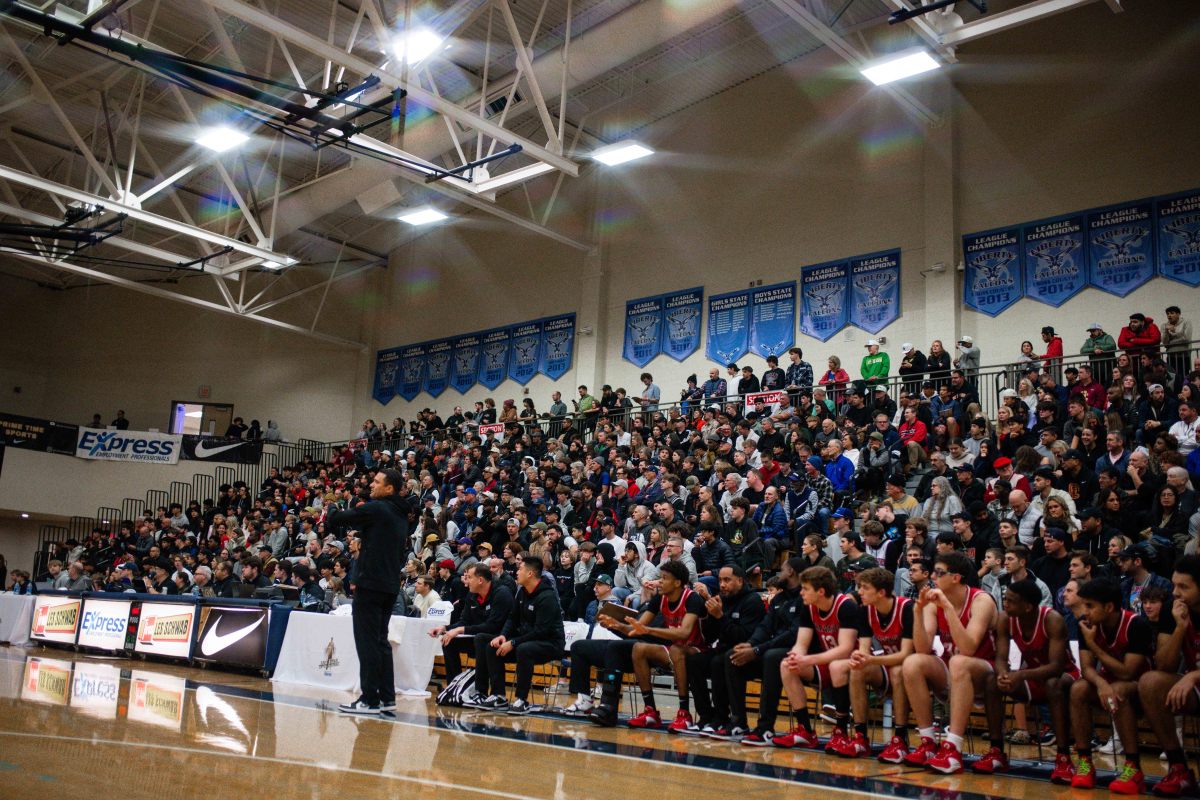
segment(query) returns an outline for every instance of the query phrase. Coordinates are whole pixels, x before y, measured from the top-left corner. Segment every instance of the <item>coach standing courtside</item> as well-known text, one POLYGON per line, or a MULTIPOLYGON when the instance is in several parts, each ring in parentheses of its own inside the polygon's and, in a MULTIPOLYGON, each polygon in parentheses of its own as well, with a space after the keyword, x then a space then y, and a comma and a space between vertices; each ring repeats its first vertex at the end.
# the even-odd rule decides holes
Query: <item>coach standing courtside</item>
POLYGON ((376 473, 370 488, 370 501, 355 508, 330 515, 326 525, 358 529, 361 543, 352 609, 355 644, 360 666, 361 697, 352 703, 339 705, 339 710, 346 713, 368 715, 395 709, 395 687, 391 646, 387 638, 388 624, 401 584, 401 571, 409 538, 409 512, 416 510, 416 502, 399 470, 385 469, 376 473))

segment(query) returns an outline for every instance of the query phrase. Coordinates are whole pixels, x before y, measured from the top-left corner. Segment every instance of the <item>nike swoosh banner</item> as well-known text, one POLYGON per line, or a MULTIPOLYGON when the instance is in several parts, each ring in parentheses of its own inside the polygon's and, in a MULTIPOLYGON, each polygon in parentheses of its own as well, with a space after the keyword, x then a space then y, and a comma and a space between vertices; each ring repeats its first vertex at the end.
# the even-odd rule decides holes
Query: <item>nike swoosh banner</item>
POLYGON ((265 663, 268 633, 267 608, 257 608, 212 606, 206 605, 201 607, 195 648, 193 654, 194 660, 226 665, 262 669, 265 663))
POLYGON ((186 460, 194 460, 226 463, 257 464, 261 459, 263 448, 263 441, 246 441, 213 437, 203 437, 191 435, 183 435, 181 457, 186 460))

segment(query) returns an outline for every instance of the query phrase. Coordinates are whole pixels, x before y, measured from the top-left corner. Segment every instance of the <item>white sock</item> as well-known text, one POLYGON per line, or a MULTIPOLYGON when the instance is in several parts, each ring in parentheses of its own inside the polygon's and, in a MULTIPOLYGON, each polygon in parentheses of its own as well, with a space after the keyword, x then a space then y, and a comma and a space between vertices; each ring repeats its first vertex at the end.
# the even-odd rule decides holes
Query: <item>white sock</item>
POLYGON ((919 727, 918 732, 921 738, 924 739, 935 740, 935 729, 931 726, 929 727, 919 727))
POLYGON ((583 693, 577 693, 576 704, 587 705, 591 705, 591 698, 589 694, 583 693))
POLYGON ((964 737, 961 735, 948 732, 945 739, 956 748, 961 751, 964 741, 964 737))

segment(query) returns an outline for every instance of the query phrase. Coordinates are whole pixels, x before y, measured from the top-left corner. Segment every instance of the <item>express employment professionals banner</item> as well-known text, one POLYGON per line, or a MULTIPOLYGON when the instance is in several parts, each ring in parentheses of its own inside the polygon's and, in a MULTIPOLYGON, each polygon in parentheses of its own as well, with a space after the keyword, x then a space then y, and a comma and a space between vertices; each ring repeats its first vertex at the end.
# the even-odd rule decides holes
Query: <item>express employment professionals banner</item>
POLYGON ((426 352, 424 343, 407 346, 401 349, 399 363, 399 374, 396 387, 396 393, 405 400, 412 402, 420 393, 424 377, 426 352))
POLYGON ((453 341, 447 339, 428 343, 426 350, 426 367, 423 387, 425 392, 434 397, 438 397, 446 388, 449 382, 451 362, 453 351, 453 341))
POLYGON ((795 339, 796 315, 796 283, 792 281, 754 289, 750 293, 751 311, 750 334, 750 352, 765 358, 769 356, 778 356, 793 346, 795 339))
POLYGON ((1023 278, 1021 264, 1021 237, 1019 228, 1015 227, 963 235, 964 265, 964 305, 992 317, 996 316, 1021 298, 1023 291, 1023 278))
POLYGON ((182 437, 176 434, 134 431, 105 430, 81 428, 74 455, 80 458, 96 460, 173 464, 179 463, 182 437))
POLYGON ((268 609, 260 607, 227 607, 206 605, 201 607, 197 629, 197 642, 194 654, 196 660, 241 667, 262 668, 265 662, 268 628, 268 609))
POLYGON ((244 440, 229 438, 205 437, 185 434, 182 438, 181 457, 185 460, 196 460, 226 463, 257 464, 261 459, 264 443, 260 440, 244 440))
POLYGON ((1159 198, 1156 202, 1157 234, 1157 250, 1159 273, 1165 277, 1193 286, 1200 286, 1200 190, 1159 198))
POLYGON ((554 380, 559 379, 568 372, 572 364, 575 333, 575 313, 544 319, 542 325, 542 340, 540 349, 538 370, 544 375, 554 380))
POLYGON ((876 334, 900 316, 900 277, 901 255, 899 249, 886 251, 850 258, 851 287, 850 292, 850 324, 872 334, 876 334))
POLYGON ((478 382, 490 390, 495 389, 506 379, 510 348, 510 331, 507 327, 483 333, 481 337, 481 350, 478 382))
POLYGON ((372 396, 378 402, 385 405, 396 395, 396 382, 399 366, 400 348, 377 351, 377 356, 372 396))
POLYGON ((663 295, 664 329, 662 339, 662 352, 678 361, 682 361, 695 353, 699 347, 703 296, 703 286, 663 295))
POLYGON ((801 275, 802 307, 800 329, 803 334, 826 342, 847 324, 849 317, 849 261, 843 260, 802 268, 801 275))
POLYGON ((1155 275, 1153 216, 1154 210, 1152 200, 1143 200, 1094 210, 1087 213, 1088 247, 1088 281, 1091 286, 1122 298, 1144 284, 1155 275))
POLYGON ((662 295, 658 296, 627 301, 626 306, 623 358, 638 367, 644 367, 662 352, 663 300, 662 295))
POLYGON ((465 394, 478 382, 479 358, 481 350, 481 337, 477 334, 458 337, 454 341, 450 382, 450 386, 461 394, 465 394))
POLYGON ((710 360, 722 364, 732 363, 743 357, 749 351, 750 341, 750 294, 747 290, 711 296, 708 302, 708 322, 706 342, 706 357, 710 360))
POLYGON ((1085 233, 1085 216, 1078 214, 1027 224, 1022 230, 1025 277, 1025 296, 1058 308, 1086 286, 1085 233))
POLYGON ((81 646, 116 652, 125 650, 127 646, 132 646, 129 628, 129 620, 133 602, 129 600, 111 600, 88 597, 84 602, 77 643, 81 646))
POLYGON ((510 329, 510 341, 508 377, 522 385, 527 384, 538 372, 542 332, 541 320, 514 326, 510 329))

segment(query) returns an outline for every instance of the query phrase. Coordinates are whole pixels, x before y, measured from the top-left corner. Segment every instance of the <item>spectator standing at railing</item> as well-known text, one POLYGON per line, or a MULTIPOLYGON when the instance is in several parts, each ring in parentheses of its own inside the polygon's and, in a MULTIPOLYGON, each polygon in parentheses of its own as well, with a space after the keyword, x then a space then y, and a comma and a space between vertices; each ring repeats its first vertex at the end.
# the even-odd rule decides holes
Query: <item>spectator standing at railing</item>
POLYGON ((926 365, 928 372, 928 380, 932 381, 936 386, 948 381, 951 367, 951 358, 949 353, 945 350, 941 340, 932 340, 926 360, 926 365))
POLYGON ((850 376, 842 367, 841 359, 835 355, 831 355, 827 361, 827 369, 819 383, 833 393, 832 399, 834 407, 840 406, 842 401, 842 392, 850 381, 850 376))
POLYGON ((243 418, 239 416, 234 418, 227 428, 224 434, 225 438, 238 439, 242 439, 248 428, 244 422, 243 418))
POLYGON ((959 369, 967 376, 973 377, 977 375, 980 367, 981 353, 980 348, 974 344, 973 336, 965 335, 960 336, 957 344, 958 356, 953 362, 953 366, 959 369))
POLYGON ((782 390, 785 386, 786 380, 786 375, 783 369, 778 366, 778 358, 774 355, 769 355, 766 359, 768 368, 761 378, 760 385, 761 392, 782 390))
POLYGON ((1080 349, 1080 354, 1088 356, 1095 376, 1105 376, 1109 374, 1113 357, 1117 348, 1116 343, 1111 335, 1105 332, 1101 322, 1093 322, 1087 327, 1088 337, 1083 343, 1080 349))
POLYGON ((926 370, 926 356, 911 343, 906 342, 901 346, 902 359, 897 373, 904 379, 903 390, 914 395, 918 393, 926 370))
POLYGON ((658 404, 661 398, 661 389, 654 383, 652 374, 645 372, 641 374, 640 379, 644 387, 643 391, 638 401, 642 411, 648 413, 652 413, 658 410, 658 404))
POLYGON ((731 362, 726 365, 727 375, 727 397, 734 398, 742 394, 741 387, 741 371, 736 363, 731 362))
POLYGON ((704 401, 709 402, 722 402, 728 393, 726 380, 720 377, 718 369, 714 367, 709 370, 709 377, 701 387, 704 401))
POLYGON ((1037 357, 1042 361, 1043 370, 1057 379, 1061 367, 1064 349, 1061 337, 1057 335, 1053 326, 1046 325, 1041 330, 1041 337, 1046 346, 1046 351, 1037 357))
POLYGON ((1128 324, 1121 329, 1118 338, 1118 347, 1124 351, 1129 356, 1132 369, 1135 374, 1139 374, 1141 357, 1145 353, 1152 357, 1157 355, 1161 339, 1161 334, 1153 319, 1140 312, 1135 312, 1129 316, 1128 324))
POLYGON ((877 385, 886 384, 890 370, 890 357, 885 353, 880 352, 880 346, 877 340, 871 339, 866 342, 867 354, 861 361, 860 370, 863 381, 869 392, 877 385))
POLYGON ((1161 343, 1165 351, 1165 358, 1171 371, 1175 374, 1178 380, 1182 381, 1184 376, 1189 372, 1188 355, 1188 349, 1193 338, 1191 322, 1182 318, 1180 307, 1172 305, 1165 309, 1167 321, 1162 330, 1161 337, 1161 343))
MULTIPOLYGON (((111 421, 109 426, 117 429, 118 430, 128 430, 130 426, 130 422, 125 416, 125 411, 119 409, 114 420, 111 421)), ((1190 323, 1184 323, 1187 324, 1190 326, 1190 323)))
POLYGON ((785 380, 788 391, 798 397, 797 393, 811 390, 814 382, 814 375, 812 365, 803 360, 803 350, 798 347, 793 347, 788 351, 790 362, 786 374, 785 380))
POLYGON ((753 367, 749 365, 744 365, 741 370, 741 379, 738 388, 738 393, 743 396, 747 394, 758 393, 761 389, 761 385, 758 377, 753 374, 753 367))

